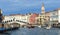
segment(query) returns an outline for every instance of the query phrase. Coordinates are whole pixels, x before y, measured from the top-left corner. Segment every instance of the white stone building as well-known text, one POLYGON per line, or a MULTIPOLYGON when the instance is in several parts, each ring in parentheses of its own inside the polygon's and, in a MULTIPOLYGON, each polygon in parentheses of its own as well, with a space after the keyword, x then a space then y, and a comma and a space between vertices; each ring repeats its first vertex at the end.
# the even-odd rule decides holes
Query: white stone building
POLYGON ((3 22, 6 23, 18 22, 19 23, 29 23, 29 16, 27 15, 11 15, 7 16, 4 16, 4 18, 3 22))

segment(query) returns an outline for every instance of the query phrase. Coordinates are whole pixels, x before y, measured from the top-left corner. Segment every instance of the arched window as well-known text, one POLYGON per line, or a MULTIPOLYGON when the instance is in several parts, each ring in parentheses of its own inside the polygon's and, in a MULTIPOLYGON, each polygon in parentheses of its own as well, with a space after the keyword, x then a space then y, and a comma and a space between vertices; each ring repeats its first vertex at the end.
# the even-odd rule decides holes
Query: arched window
POLYGON ((10 20, 11 23, 13 20, 10 20))
POLYGON ((7 23, 6 20, 5 23, 7 23))
POLYGON ((8 22, 10 21, 9 19, 8 22))
POLYGON ((9 22, 8 20, 7 22, 9 22))

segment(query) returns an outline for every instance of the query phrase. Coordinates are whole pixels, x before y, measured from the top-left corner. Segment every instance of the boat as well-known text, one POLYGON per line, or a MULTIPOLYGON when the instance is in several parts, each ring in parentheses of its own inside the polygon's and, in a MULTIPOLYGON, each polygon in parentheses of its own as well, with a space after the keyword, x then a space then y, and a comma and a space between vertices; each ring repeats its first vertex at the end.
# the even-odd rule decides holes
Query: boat
POLYGON ((29 25, 28 24, 27 28, 35 28, 35 26, 29 25))
POLYGON ((43 28, 48 29, 52 28, 51 27, 51 25, 49 24, 43 28))
POLYGON ((49 29, 52 28, 50 27, 52 26, 48 26, 44 28, 49 29))
POLYGON ((52 27, 56 28, 60 28, 60 23, 56 24, 53 24, 52 27))
POLYGON ((27 26, 27 28, 34 28, 34 26, 27 26))
POLYGON ((41 24, 40 26, 37 27, 41 28, 41 24))

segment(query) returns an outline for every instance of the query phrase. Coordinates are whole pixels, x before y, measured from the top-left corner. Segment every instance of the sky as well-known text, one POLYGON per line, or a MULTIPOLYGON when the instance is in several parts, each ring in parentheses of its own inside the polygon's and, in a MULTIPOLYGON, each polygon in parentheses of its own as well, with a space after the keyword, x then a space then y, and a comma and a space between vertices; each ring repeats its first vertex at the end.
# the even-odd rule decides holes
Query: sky
POLYGON ((2 9, 3 15, 18 14, 22 14, 31 13, 40 13, 41 12, 41 8, 43 2, 44 4, 45 10, 46 12, 54 10, 58 8, 60 8, 60 0, 0 0, 0 9, 2 9))

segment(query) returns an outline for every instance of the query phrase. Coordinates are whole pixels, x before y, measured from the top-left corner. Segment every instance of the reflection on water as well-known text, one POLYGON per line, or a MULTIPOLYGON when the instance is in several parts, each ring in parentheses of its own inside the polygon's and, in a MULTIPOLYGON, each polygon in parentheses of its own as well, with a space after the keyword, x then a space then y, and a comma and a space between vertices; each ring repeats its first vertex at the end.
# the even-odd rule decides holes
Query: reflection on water
POLYGON ((26 28, 20 28, 20 29, 7 32, 3 33, 0 34, 1 35, 60 35, 60 29, 54 28, 53 28, 49 30, 48 30, 41 28, 30 28, 32 29, 26 28))

